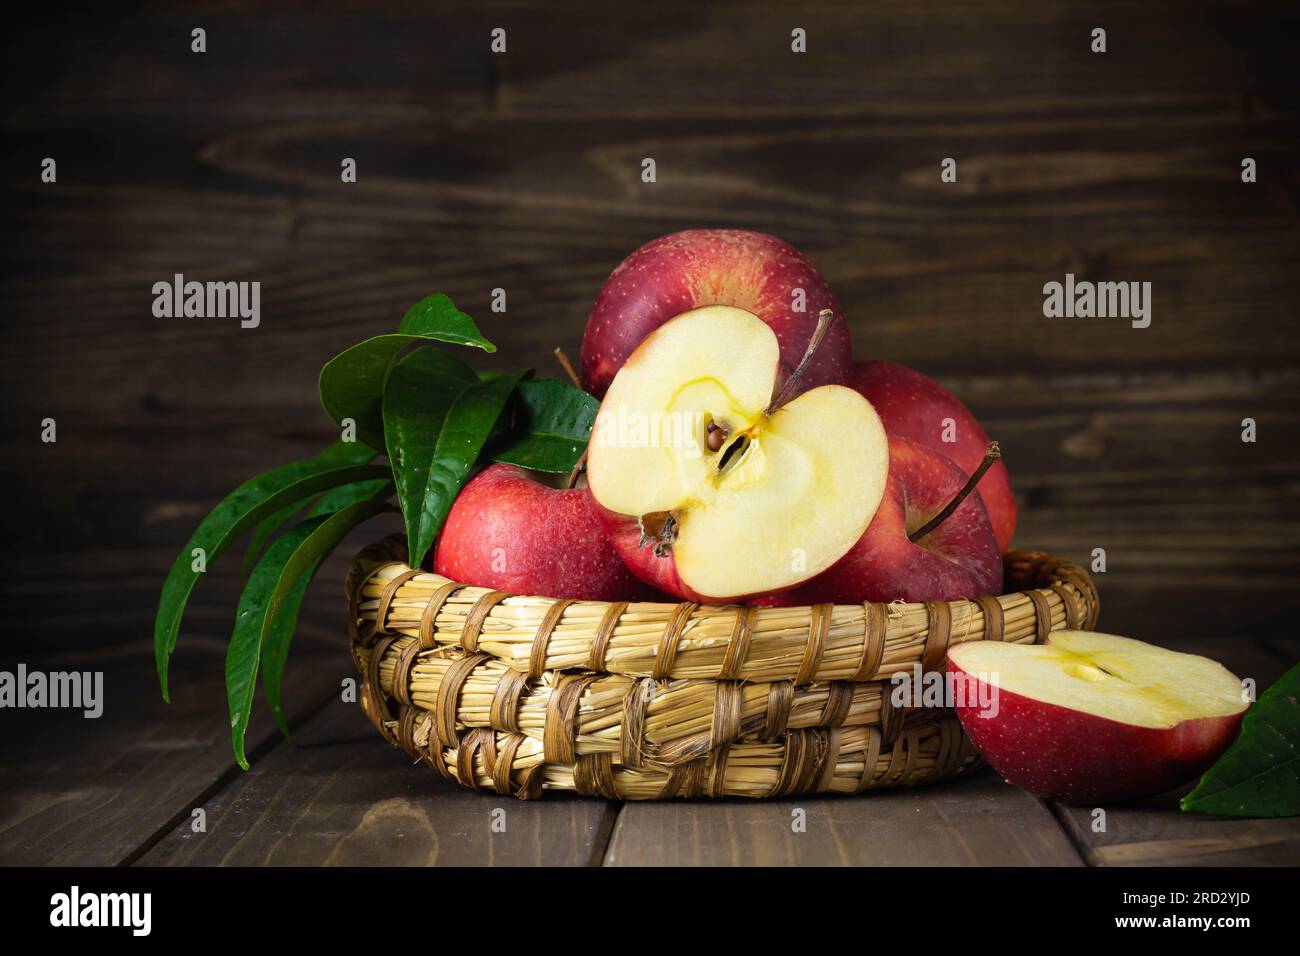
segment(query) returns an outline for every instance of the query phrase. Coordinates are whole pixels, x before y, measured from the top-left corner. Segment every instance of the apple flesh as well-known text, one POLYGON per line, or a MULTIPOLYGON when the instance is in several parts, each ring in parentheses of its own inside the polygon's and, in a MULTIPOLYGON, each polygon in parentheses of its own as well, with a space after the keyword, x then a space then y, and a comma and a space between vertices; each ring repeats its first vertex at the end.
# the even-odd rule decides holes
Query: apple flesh
MULTIPOLYGON (((886 361, 858 362, 854 367, 852 384, 876 409, 888 433, 921 444, 950 458, 969 476, 979 467, 989 442, 989 436, 962 402, 931 378, 906 366, 886 361)), ((1005 464, 999 459, 984 476, 977 489, 987 511, 1001 553, 1009 548, 1016 526, 1016 506, 1005 464)))
POLYGON ((964 643, 948 651, 948 668, 955 678, 956 711, 966 732, 989 764, 1008 781, 1040 797, 1085 805, 1120 802, 1163 793, 1202 774, 1232 744, 1247 706, 1240 680, 1216 662, 1203 657, 1175 652, 1123 637, 1083 631, 1057 631, 1042 645, 1020 645, 983 641, 964 643))
POLYGON ((914 543, 908 538, 941 512, 965 486, 968 476, 949 459, 918 444, 893 436, 889 438, 889 476, 880 506, 866 531, 843 558, 812 580, 775 600, 759 602, 784 606, 836 603, 950 600, 1002 593, 1003 564, 989 520, 979 496, 970 493, 944 521, 914 543))
POLYGON ((597 508, 587 488, 551 487, 535 473, 513 465, 494 463, 468 482, 456 499, 441 532, 434 555, 433 571, 453 580, 514 593, 600 601, 655 600, 657 595, 627 570, 602 529, 597 508))
POLYGON ((853 364, 848 326, 827 283, 807 259, 787 243, 767 234, 735 230, 692 230, 665 235, 637 249, 615 269, 601 289, 586 326, 581 353, 581 376, 585 388, 598 397, 603 396, 619 369, 647 335, 677 315, 703 306, 722 305, 743 309, 761 318, 775 333, 786 369, 795 369, 806 350, 822 310, 830 310, 835 318, 800 382, 803 389, 848 382, 853 364))
POLYGON ((870 404, 852 389, 828 384, 786 400, 778 387, 780 352, 775 333, 759 318, 740 309, 718 306, 689 311, 657 328, 631 354, 610 385, 598 413, 588 451, 588 479, 614 547, 641 580, 684 599, 704 603, 724 603, 793 586, 828 568, 854 544, 870 522, 883 494, 888 468, 887 438, 870 404))

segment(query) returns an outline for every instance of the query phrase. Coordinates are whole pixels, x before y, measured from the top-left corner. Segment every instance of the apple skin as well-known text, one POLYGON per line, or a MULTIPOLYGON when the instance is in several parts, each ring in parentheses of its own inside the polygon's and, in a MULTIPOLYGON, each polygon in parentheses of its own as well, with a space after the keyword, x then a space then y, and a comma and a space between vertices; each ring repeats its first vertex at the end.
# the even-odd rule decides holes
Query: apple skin
POLYGON ((908 534, 943 509, 964 485, 968 477, 947 457, 920 445, 892 435, 889 439, 889 477, 881 504, 867 530, 844 557, 807 583, 778 595, 768 595, 753 603, 768 606, 800 606, 826 602, 833 603, 951 600, 1002 593, 1003 564, 985 508, 976 495, 969 495, 951 515, 917 544, 908 540, 908 534))
MULTIPOLYGON (((887 360, 855 363, 851 385, 875 407, 888 433, 919 443, 952 459, 969 476, 982 464, 990 437, 962 402, 931 378, 911 368, 887 360), (943 420, 953 418, 955 442, 947 443, 942 440, 943 420)), ((999 552, 1006 553, 1016 529, 1016 506, 1005 464, 999 459, 988 470, 977 487, 995 533, 999 552)))
POLYGON ((767 234, 736 230, 690 230, 667 235, 643 245, 616 267, 601 289, 587 323, 581 351, 581 376, 585 389, 601 398, 619 369, 641 341, 653 330, 683 312, 709 305, 725 305, 744 309, 760 317, 777 335, 782 363, 789 370, 796 368, 802 358, 822 310, 830 309, 835 318, 800 380, 801 392, 826 384, 847 384, 852 373, 851 341, 847 323, 827 283, 805 257, 787 243, 767 234), (792 292, 801 287, 806 295, 804 312, 792 311, 792 292))
POLYGON ((706 595, 692 589, 681 578, 672 555, 661 557, 655 555, 651 546, 641 546, 641 528, 637 517, 619 514, 603 507, 592 498, 592 505, 599 513, 602 527, 608 539, 627 568, 650 588, 670 596, 668 600, 678 600, 707 605, 721 605, 744 602, 751 598, 777 597, 784 591, 722 596, 706 595))
MULTIPOLYGON (((984 690, 983 694, 997 693, 997 716, 980 716, 978 689, 968 686, 956 699, 970 701, 955 708, 963 728, 986 761, 1009 782, 1037 796, 1066 803, 1092 806, 1124 802, 1164 793, 1203 774, 1234 741, 1245 713, 1185 720, 1169 728, 1151 728, 1122 723, 1020 695, 1001 688, 984 690)), ((947 668, 958 680, 980 684, 979 676, 966 673, 950 659, 947 668)))
POLYGON ((433 558, 433 571, 455 581, 517 593, 583 600, 618 601, 657 600, 661 598, 628 571, 601 528, 596 503, 587 488, 553 488, 537 480, 531 472, 516 466, 495 462, 466 484, 456 499, 441 532, 433 558))
POLYGON ((663 557, 654 556, 652 547, 640 545, 642 533, 637 517, 619 514, 603 507, 593 498, 592 503, 598 514, 602 529, 622 562, 636 577, 655 590, 674 596, 680 600, 703 604, 724 604, 744 598, 719 598, 699 594, 685 584, 676 570, 676 563, 671 554, 663 557))

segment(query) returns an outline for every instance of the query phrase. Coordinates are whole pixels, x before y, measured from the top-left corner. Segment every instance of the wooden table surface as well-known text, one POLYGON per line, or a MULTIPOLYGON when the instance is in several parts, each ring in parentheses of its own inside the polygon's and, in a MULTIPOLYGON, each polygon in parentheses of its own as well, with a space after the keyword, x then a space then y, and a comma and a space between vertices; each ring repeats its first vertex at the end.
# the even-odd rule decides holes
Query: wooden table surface
POLYGON ((771 5, 683 2, 583 8, 532 1, 450 7, 277 5, 273 14, 230 1, 184 16, 162 5, 57 13, 4 35, 1 451, 7 545, 0 560, 5 636, 0 668, 103 670, 106 713, 96 721, 63 711, 0 710, 0 863, 165 865, 230 863, 879 864, 1175 865, 1300 863, 1300 820, 1220 820, 1180 814, 1171 798, 1094 813, 1040 802, 986 772, 951 785, 846 798, 635 804, 560 797, 524 804, 459 790, 382 742, 339 686, 350 673, 340 581, 350 553, 384 528, 354 537, 322 571, 306 602, 288 684, 297 746, 285 744, 260 712, 250 730, 254 769, 238 772, 231 761, 221 665, 238 589, 230 560, 214 567, 195 595, 174 663, 174 703, 159 701, 151 659, 151 624, 161 578, 198 518, 242 477, 312 452, 332 437, 313 390, 319 364, 350 342, 391 328, 407 306, 429 291, 448 292, 502 348, 484 364, 556 371, 548 353, 558 343, 573 352, 601 280, 636 245, 672 229, 722 225, 771 231, 802 247, 825 273, 849 315, 858 355, 903 361, 937 377, 961 396, 1002 443, 1022 510, 1017 542, 1085 561, 1104 547, 1101 628, 1213 656, 1264 687, 1300 657, 1300 305, 1300 129, 1294 70, 1295 4, 1045 4, 1041 2, 771 5), (262 325, 153 317, 151 286, 173 276, 262 282, 262 325), (1043 318, 1042 285, 1065 276, 1153 283, 1153 324, 1043 318), (939 182, 942 158, 958 158, 958 182, 939 182), (507 29, 507 54, 489 52, 489 31, 507 29), (207 29, 207 53, 190 53, 191 28, 207 29), (342 158, 357 159, 358 182, 340 182, 342 158), (789 51, 794 27, 808 31, 808 53, 789 51), (1241 158, 1257 160, 1258 183, 1241 182, 1241 158), (40 182, 42 158, 57 159, 57 183, 40 182), (509 293, 505 315, 487 310, 496 287, 509 293), (1108 53, 1088 50, 1096 26, 1107 29, 1108 53), (657 182, 640 182, 642 158, 656 159, 657 182), (58 442, 40 441, 42 419, 56 419, 58 442), (1243 418, 1256 420, 1257 442, 1241 441, 1243 418))

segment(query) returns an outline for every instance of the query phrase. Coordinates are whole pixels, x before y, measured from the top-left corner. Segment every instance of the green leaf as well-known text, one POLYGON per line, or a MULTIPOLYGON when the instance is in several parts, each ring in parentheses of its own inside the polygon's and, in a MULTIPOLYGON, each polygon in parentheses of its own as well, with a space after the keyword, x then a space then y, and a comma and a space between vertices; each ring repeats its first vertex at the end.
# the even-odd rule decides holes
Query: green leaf
POLYGON ((389 457, 407 531, 410 566, 418 568, 442 525, 449 510, 502 413, 515 386, 525 373, 501 374, 467 380, 451 373, 437 350, 421 350, 408 355, 392 368, 386 383, 382 410, 389 457))
MULTIPOLYGON (((246 549, 241 567, 241 580, 247 581, 259 557, 273 536, 284 528, 290 520, 301 508, 301 503, 293 502, 261 521, 254 530, 246 549)), ((364 464, 373 459, 377 453, 374 449, 360 442, 350 442, 336 441, 311 459, 364 464)), ((339 507, 331 507, 324 510, 337 511, 339 507)))
POLYGON ((260 557, 273 537, 283 529, 302 508, 302 502, 294 501, 265 518, 254 528, 247 544, 241 564, 240 575, 242 581, 247 582, 260 557))
POLYGON ((390 476, 369 480, 339 487, 325 493, 308 507, 306 518, 332 514, 359 500, 370 499, 385 499, 393 493, 394 487, 390 476))
POLYGON ((1207 771, 1193 791, 1181 801, 1181 809, 1227 816, 1279 817, 1300 815, 1300 667, 1299 663, 1270 687, 1246 713, 1239 737, 1217 763, 1207 771))
POLYGON ((575 467, 587 444, 599 407, 599 401, 584 391, 558 379, 521 381, 516 390, 515 420, 501 442, 494 445, 491 453, 493 460, 544 472, 568 473, 575 467))
POLYGON ((482 336, 470 317, 456 308, 447 295, 435 294, 423 299, 408 311, 400 324, 398 333, 373 337, 340 353, 323 367, 319 381, 319 389, 323 407, 334 422, 341 425, 345 418, 354 419, 358 437, 376 447, 382 447, 384 432, 382 416, 382 396, 386 374, 396 358, 409 345, 435 341, 481 348, 490 353, 497 348, 482 336))
MULTIPOLYGON (((239 765, 248 770, 244 744, 260 658, 273 629, 271 624, 291 610, 294 619, 308 582, 319 564, 347 533, 363 521, 391 507, 382 501, 367 500, 358 502, 333 515, 318 515, 299 524, 276 540, 258 563, 241 597, 226 660, 226 681, 231 720, 232 745, 239 765)), ((278 640, 292 635, 294 620, 289 620, 274 634, 278 640)), ((282 677, 283 658, 287 652, 287 643, 275 651, 277 666, 282 677)))
MULTIPOLYGON (((272 617, 263 642, 262 655, 263 690, 274 720, 287 740, 291 738, 283 710, 282 693, 284 672, 303 596, 319 565, 319 560, 285 596, 276 614, 272 617)), ((387 478, 372 481, 355 483, 327 492, 309 512, 308 520, 340 513, 361 503, 386 501, 393 491, 393 482, 387 478)))
MULTIPOLYGON (((307 590, 315 575, 314 566, 309 573, 305 574, 294 584, 283 598, 277 613, 270 617, 266 627, 261 653, 263 690, 275 722, 283 737, 292 744, 292 738, 283 708, 283 676, 288 652, 296 627, 299 613, 307 590)), ((308 520, 314 523, 328 517, 322 515, 308 520)))
POLYGON ((440 530, 455 499, 464 485, 488 438, 507 405, 511 394, 526 372, 518 372, 475 384, 461 393, 448 413, 438 437, 423 503, 423 519, 415 548, 411 549, 412 567, 418 567, 440 530))
POLYGON ((435 349, 422 349, 408 354, 390 369, 384 389, 383 414, 390 464, 411 548, 418 538, 424 497, 438 436, 448 413, 459 396, 480 381, 478 376, 448 353, 435 349))
POLYGON ((455 344, 474 345, 492 353, 496 347, 483 338, 476 325, 468 315, 458 309, 448 295, 436 293, 425 297, 407 310, 398 328, 399 333, 431 338, 455 344))
POLYGON ((295 502, 300 502, 332 487, 386 476, 386 469, 379 466, 344 464, 327 460, 308 459, 271 470, 246 481, 228 495, 205 517, 176 559, 163 585, 154 630, 156 666, 164 699, 169 700, 167 672, 169 659, 175 647, 186 603, 202 571, 196 570, 194 552, 201 549, 205 569, 239 536, 265 518, 295 502))
MULTIPOLYGON (((286 565, 298 549, 327 518, 318 516, 297 525, 275 540, 256 565, 241 595, 236 616, 236 625, 227 649, 226 666, 227 695, 231 717, 232 742, 237 760, 244 769, 249 768, 244 752, 244 740, 260 656, 263 631, 268 620, 273 619, 268 613, 268 606, 286 565)), ((284 597, 296 596, 299 603, 307 585, 307 576, 303 575, 298 595, 289 594, 284 597)))

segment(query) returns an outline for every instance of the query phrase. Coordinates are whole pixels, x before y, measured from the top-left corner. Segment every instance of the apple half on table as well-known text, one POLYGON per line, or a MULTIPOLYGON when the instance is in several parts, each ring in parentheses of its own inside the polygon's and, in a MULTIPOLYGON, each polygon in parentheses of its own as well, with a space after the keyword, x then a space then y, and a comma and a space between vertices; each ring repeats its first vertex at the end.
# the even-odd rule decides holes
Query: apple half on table
POLYGON ((816 334, 802 363, 788 376, 783 376, 778 339, 770 327, 750 312, 728 306, 710 306, 685 312, 659 327, 641 342, 615 376, 602 402, 588 448, 587 475, 607 533, 628 567, 645 582, 685 600, 717 604, 787 589, 820 573, 844 555, 863 534, 881 502, 889 467, 888 440, 871 404, 851 388, 830 384, 799 393, 799 377, 819 344, 816 334))
POLYGON ((1069 630, 1053 632, 1045 645, 1022 645, 983 641, 959 644, 948 652, 948 670, 953 675, 956 710, 962 726, 986 761, 1009 782, 1040 797, 1089 806, 1132 800, 1168 791, 1202 774, 1233 742, 1248 704, 1241 681, 1216 661, 1109 634, 1069 630))

